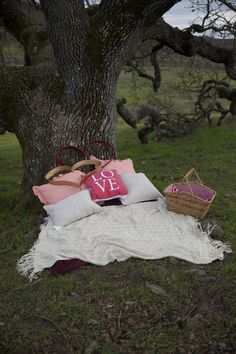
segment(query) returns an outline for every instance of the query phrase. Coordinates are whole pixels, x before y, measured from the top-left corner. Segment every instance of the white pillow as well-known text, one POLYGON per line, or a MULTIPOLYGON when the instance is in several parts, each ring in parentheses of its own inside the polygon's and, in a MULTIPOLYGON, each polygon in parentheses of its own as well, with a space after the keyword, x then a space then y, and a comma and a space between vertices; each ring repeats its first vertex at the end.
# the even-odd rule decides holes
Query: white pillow
POLYGON ((102 207, 97 204, 91 200, 90 194, 88 189, 83 191, 79 192, 67 197, 60 201, 54 204, 46 205, 43 207, 51 218, 54 225, 57 226, 64 226, 95 213, 98 213, 102 211, 102 207))
POLYGON ((123 205, 127 205, 138 202, 151 200, 155 200, 159 197, 163 197, 162 195, 150 181, 143 173, 125 173, 120 175, 121 178, 128 191, 128 195, 125 199, 121 199, 121 201, 123 205))

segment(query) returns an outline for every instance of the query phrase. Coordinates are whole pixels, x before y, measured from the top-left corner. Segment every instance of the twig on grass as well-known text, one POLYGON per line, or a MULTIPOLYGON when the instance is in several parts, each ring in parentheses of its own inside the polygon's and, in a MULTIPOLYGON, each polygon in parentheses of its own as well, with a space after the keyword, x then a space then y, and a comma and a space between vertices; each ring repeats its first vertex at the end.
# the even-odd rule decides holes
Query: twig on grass
POLYGON ((185 322, 191 315, 195 310, 196 309, 196 305, 193 305, 184 317, 179 317, 173 321, 165 323, 164 322, 164 326, 171 326, 175 324, 176 324, 181 328, 183 328, 185 322))
POLYGON ((122 331, 121 326, 121 322, 122 310, 121 310, 118 315, 117 319, 118 333, 117 337, 119 337, 119 335, 120 335, 122 331))
POLYGON ((193 305, 186 315, 182 318, 180 319, 182 322, 182 323, 187 320, 196 308, 196 305, 193 305))
POLYGON ((54 325, 61 334, 65 340, 66 342, 67 340, 67 338, 65 334, 59 326, 52 320, 48 318, 41 315, 34 315, 32 316, 37 317, 45 320, 49 322, 54 325))
POLYGON ((192 314, 195 310, 196 309, 196 305, 193 305, 191 308, 184 317, 180 318, 176 318, 178 319, 174 322, 178 325, 179 328, 183 328, 185 325, 187 320, 192 314))

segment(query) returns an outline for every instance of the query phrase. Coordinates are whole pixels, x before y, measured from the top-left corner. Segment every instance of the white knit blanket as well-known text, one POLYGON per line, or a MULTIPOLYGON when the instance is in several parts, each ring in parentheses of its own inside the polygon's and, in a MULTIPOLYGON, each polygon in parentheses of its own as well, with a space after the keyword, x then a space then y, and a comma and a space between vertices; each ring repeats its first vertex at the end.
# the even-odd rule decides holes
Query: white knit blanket
POLYGON ((42 226, 38 239, 28 253, 19 260, 17 266, 19 273, 31 280, 37 277, 37 273, 54 265, 57 260, 76 258, 98 265, 105 265, 116 260, 123 261, 131 257, 147 259, 159 259, 170 256, 175 257, 198 264, 207 264, 217 259, 223 260, 224 252, 231 253, 231 248, 220 241, 213 240, 208 236, 209 232, 203 232, 194 218, 169 212, 166 209, 164 200, 160 199, 158 201, 133 204, 126 206, 114 206, 104 207, 101 213, 95 214, 71 224, 56 231, 50 221, 46 226, 42 226))

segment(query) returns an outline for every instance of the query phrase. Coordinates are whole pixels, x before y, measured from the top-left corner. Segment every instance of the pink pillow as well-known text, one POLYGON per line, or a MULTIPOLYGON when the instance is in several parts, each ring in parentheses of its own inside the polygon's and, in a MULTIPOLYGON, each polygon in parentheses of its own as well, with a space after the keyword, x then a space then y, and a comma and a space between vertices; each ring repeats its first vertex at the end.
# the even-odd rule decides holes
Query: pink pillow
MULTIPOLYGON (((33 193, 39 198, 40 202, 46 205, 50 204, 54 204, 63 199, 73 194, 77 193, 86 188, 83 184, 81 187, 62 185, 55 185, 49 183, 39 186, 33 186, 33 193)), ((80 171, 76 171, 54 177, 53 180, 58 181, 68 181, 80 184, 82 178, 85 174, 80 171)))
POLYGON ((96 158, 96 157, 92 155, 90 158, 92 160, 97 160, 101 161, 102 165, 102 171, 106 171, 115 169, 116 170, 118 174, 127 173, 134 173, 136 172, 134 169, 133 163, 131 159, 119 160, 100 160, 96 158))
POLYGON ((128 192, 126 188, 118 174, 116 170, 107 170, 100 172, 96 172, 85 180, 84 184, 90 189, 91 197, 92 200, 97 202, 100 201, 110 200, 116 198, 123 198, 127 196, 128 192))

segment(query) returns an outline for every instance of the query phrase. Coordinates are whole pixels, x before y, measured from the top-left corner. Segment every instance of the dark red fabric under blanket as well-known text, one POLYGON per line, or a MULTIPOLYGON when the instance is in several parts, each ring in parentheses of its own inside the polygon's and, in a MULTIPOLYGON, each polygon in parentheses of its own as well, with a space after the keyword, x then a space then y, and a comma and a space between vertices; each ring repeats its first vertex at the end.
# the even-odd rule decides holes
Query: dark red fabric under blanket
MULTIPOLYGON (((84 261, 79 259, 70 259, 66 260, 60 260, 55 263, 51 269, 51 271, 54 276, 58 276, 82 267, 89 265, 90 263, 84 261)), ((120 205, 121 205, 121 203, 119 199, 114 199, 112 200, 106 201, 105 203, 100 206, 120 205)))
POLYGON ((55 276, 63 275, 64 274, 73 270, 89 265, 89 263, 79 259, 70 259, 66 260, 60 260, 55 263, 51 269, 52 274, 55 276))

